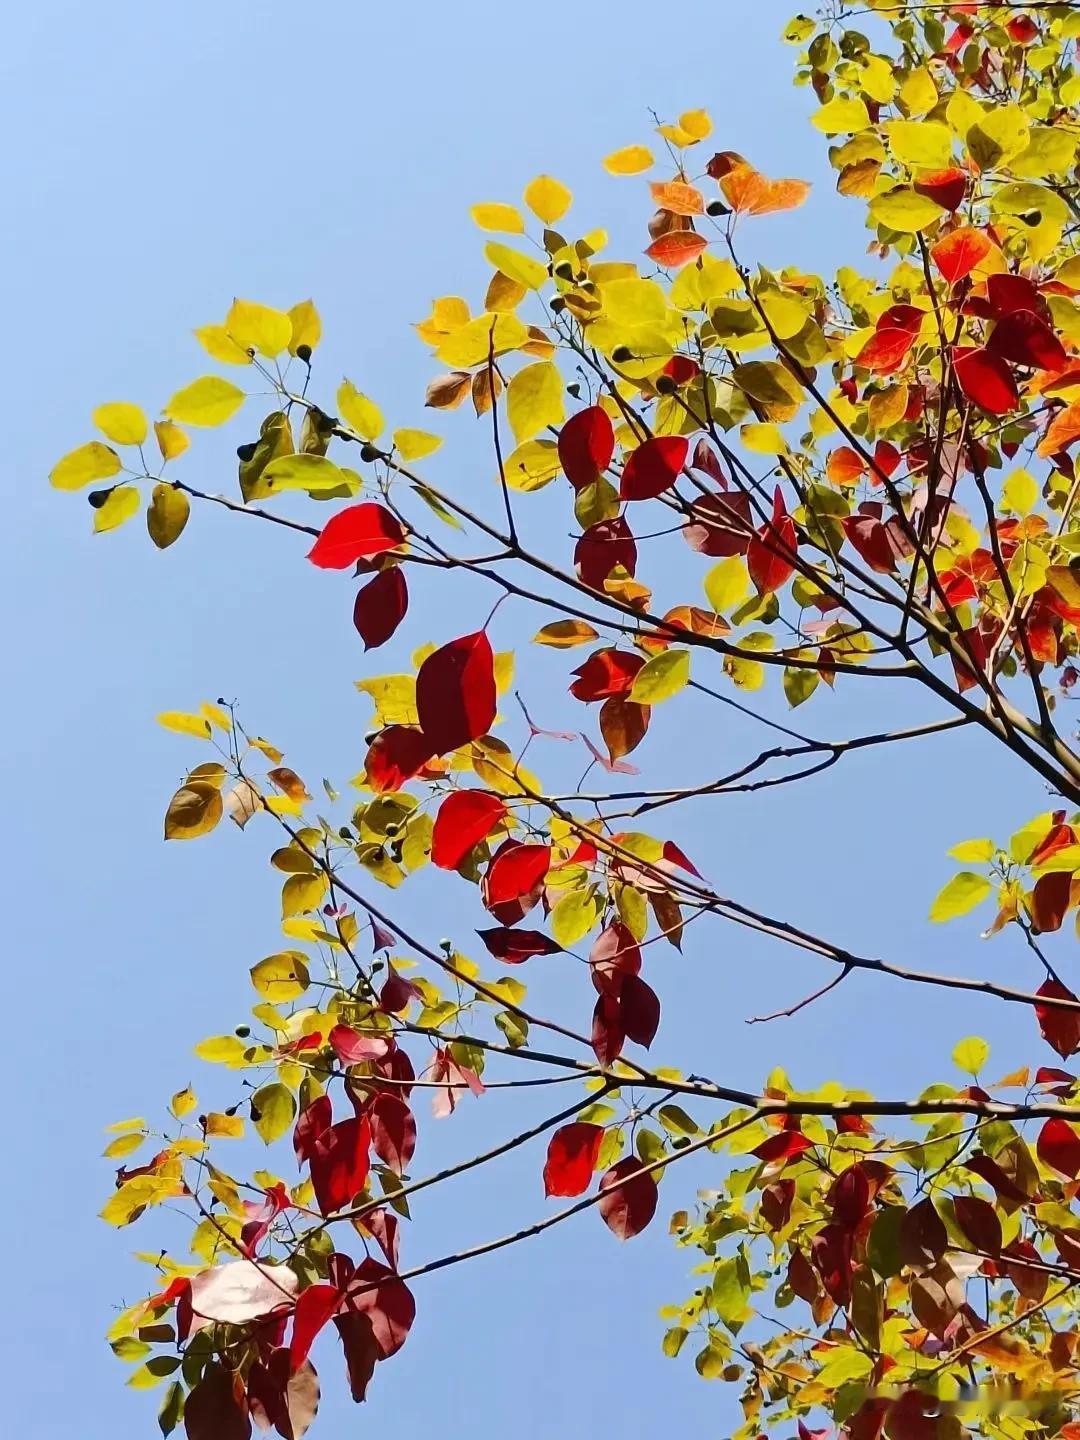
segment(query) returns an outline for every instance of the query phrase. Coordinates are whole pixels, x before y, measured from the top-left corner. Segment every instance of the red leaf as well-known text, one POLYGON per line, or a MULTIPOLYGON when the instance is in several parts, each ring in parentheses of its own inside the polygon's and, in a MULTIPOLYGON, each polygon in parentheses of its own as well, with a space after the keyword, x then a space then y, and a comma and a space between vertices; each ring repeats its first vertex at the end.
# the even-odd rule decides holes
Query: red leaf
POLYGON ((700 871, 674 841, 664 841, 662 856, 664 860, 683 869, 699 878, 703 878, 700 871))
POLYGON ((550 1140, 543 1175, 546 1196, 572 1197, 582 1194, 590 1184, 604 1136, 603 1127, 589 1123, 575 1122, 555 1130, 550 1140))
POLYGON ((682 229, 668 231, 647 247, 644 253, 662 267, 668 269, 679 268, 697 259, 707 246, 708 242, 705 237, 690 230, 682 229))
POLYGON ((211 1361, 204 1370, 201 1378, 192 1388, 187 1396, 184 1411, 185 1430, 189 1440, 247 1440, 251 1433, 251 1424, 243 1384, 236 1372, 226 1369, 215 1361, 211 1361))
POLYGON ((1006 362, 983 348, 966 348, 956 347, 953 352, 954 371, 965 396, 991 414, 1007 414, 1018 405, 1018 392, 1012 372, 1006 362))
POLYGON ((373 1149, 383 1164, 399 1176, 407 1169, 415 1150, 417 1130, 415 1118, 409 1106, 397 1094, 381 1093, 374 1097, 367 1111, 373 1149))
POLYGON ((683 534, 689 546, 696 551, 714 557, 723 558, 746 553, 753 534, 750 497, 741 491, 727 495, 709 495, 693 502, 691 509, 692 519, 684 525, 683 534))
MULTIPOLYGON (((1042 1036, 1062 1058, 1068 1058, 1080 1050, 1080 1008, 1074 1010, 1036 1005, 1035 1012, 1042 1036)), ((1077 1001, 1077 996, 1060 982, 1048 978, 1038 989, 1037 994, 1057 999, 1077 1001)))
POLYGON ((256 1360, 247 1373, 248 1400, 252 1417, 262 1429, 276 1428, 283 1440, 302 1440, 318 1412, 320 1396, 318 1376, 310 1363, 305 1361, 293 1371, 288 1350, 283 1347, 275 1347, 267 1354, 264 1362, 256 1360))
POLYGON ((1000 358, 1035 368, 1057 371, 1064 367, 1068 358, 1061 342, 1048 325, 1029 310, 1016 310, 1007 314, 996 323, 987 345, 989 351, 1000 358))
POLYGON ((827 1293, 837 1306, 846 1306, 851 1296, 852 1262, 852 1233, 834 1222, 824 1226, 811 1240, 811 1258, 827 1293))
POLYGON ((365 771, 368 782, 376 793, 387 793, 396 791, 423 768, 435 753, 427 736, 419 728, 395 724, 386 727, 378 733, 369 748, 365 761, 365 771))
POLYGON ((607 1067, 614 1063, 621 1051, 626 1037, 622 1027, 622 1015, 618 995, 611 993, 600 993, 594 1009, 591 1033, 591 1044, 600 1065, 607 1067))
POLYGON ((890 374, 900 370, 917 337, 908 330, 896 327, 879 329, 866 343, 855 358, 855 363, 878 374, 890 374))
POLYGON ((637 674, 645 663, 644 657, 632 652, 606 648, 595 652, 572 673, 577 677, 569 688, 572 696, 587 703, 593 701, 627 693, 631 689, 637 674))
POLYGON ((1030 1198, 1005 1172, 991 1157, 979 1151, 968 1159, 961 1162, 966 1168, 971 1170, 991 1186, 999 1198, 1012 1202, 1013 1206, 1025 1204, 1030 1198))
POLYGON ((404 1343, 415 1318, 415 1300, 408 1288, 394 1272, 369 1256, 357 1266, 345 1289, 342 1308, 345 1313, 361 1313, 369 1319, 380 1358, 385 1359, 396 1353, 404 1343))
POLYGON ((315 1144, 320 1135, 329 1128, 332 1122, 332 1103, 330 1097, 324 1094, 312 1101, 300 1115, 294 1128, 293 1145, 298 1161, 303 1162, 310 1159, 314 1151, 315 1144))
POLYGON ((395 566, 380 573, 357 593, 353 613, 353 623, 364 642, 366 651, 376 648, 390 639, 406 614, 408 603, 407 581, 401 567, 395 566))
POLYGON ((932 200, 944 209, 954 212, 958 209, 965 196, 967 188, 967 177, 964 171, 956 168, 949 168, 931 174, 913 182, 913 187, 916 192, 932 200))
POLYGON ((328 1040, 342 1064, 353 1065, 370 1060, 381 1059, 386 1055, 390 1047, 387 1039, 382 1036, 371 1034, 362 1034, 348 1025, 338 1024, 331 1029, 328 1040))
POLYGON ((812 1147, 812 1142, 804 1135, 797 1131, 784 1131, 774 1133, 750 1152, 767 1164, 794 1159, 812 1147))
POLYGON ((368 559, 399 546, 404 541, 404 533, 397 519, 380 504, 365 502, 348 508, 333 515, 317 538, 307 558, 320 568, 347 569, 361 559, 368 559))
POLYGON ((485 903, 488 908, 528 895, 546 876, 550 864, 551 848, 547 845, 514 843, 495 854, 485 878, 485 903))
POLYGON ((614 1164, 601 1178, 600 1187, 603 1197, 599 1202, 600 1214, 610 1230, 621 1240, 626 1240, 638 1234, 647 1227, 655 1212, 658 1196, 657 1186, 652 1174, 641 1173, 641 1165, 636 1157, 628 1157, 614 1164))
POLYGON ((1070 1179, 1075 1179, 1080 1173, 1080 1137, 1072 1126, 1062 1118, 1048 1119, 1039 1134, 1036 1148, 1040 1160, 1050 1168, 1070 1179))
POLYGON ((574 562, 580 578, 589 588, 602 592, 605 581, 613 569, 620 565, 630 576, 636 572, 637 550, 633 535, 623 515, 590 526, 578 540, 575 547, 574 562))
POLYGON ((658 1028, 660 1017, 660 1000, 648 984, 635 974, 626 974, 623 978, 619 994, 620 1024, 627 1037, 646 1048, 650 1046, 658 1028))
POLYGON ((771 593, 781 588, 795 571, 794 558, 796 550, 796 535, 794 523, 787 512, 780 487, 775 487, 772 519, 751 542, 747 554, 747 564, 751 578, 761 595, 771 593))
POLYGON ((547 955, 558 953, 561 949, 554 940, 538 931, 499 927, 477 932, 490 954, 506 963, 515 964, 521 963, 534 955, 542 954, 547 955))
POLYGON ((971 227, 964 226, 953 231, 931 247, 931 255, 938 269, 950 285, 969 275, 990 252, 991 242, 986 234, 971 227))
POLYGON ((638 943, 627 926, 619 920, 603 928, 593 945, 589 957, 590 971, 594 986, 599 993, 617 996, 627 975, 637 975, 641 967, 641 957, 638 943))
POLYGON ((1032 925, 1036 933, 1047 933, 1060 929, 1071 900, 1072 875, 1062 872, 1051 872, 1040 877, 1036 882, 1031 897, 1032 925))
POLYGON ((367 1391, 376 1363, 382 1358, 374 1337, 372 1325, 367 1315, 354 1312, 335 1316, 334 1321, 343 1345, 352 1399, 358 1403, 365 1400, 367 1391))
POLYGON ((988 301, 995 316, 999 318, 1017 311, 1030 311, 1037 314, 1044 308, 1038 288, 1034 282, 1022 276, 1008 272, 988 276, 986 284, 988 301))
POLYGON ((563 471, 575 490, 579 490, 596 481, 610 463, 614 452, 614 432, 610 418, 600 406, 590 406, 569 418, 563 426, 558 436, 558 455, 563 471))
POLYGON ((401 975, 392 971, 386 980, 380 993, 379 1005, 382 1010, 391 1014, 398 1014, 404 1011, 412 999, 419 997, 420 991, 414 984, 401 975))
POLYGON ((900 1255, 905 1264, 918 1267, 931 1268, 941 1259, 948 1245, 948 1233, 930 1198, 925 1198, 905 1213, 901 1221, 899 1235, 900 1255))
POLYGON ((328 1284, 314 1284, 300 1294, 296 1303, 290 1352, 290 1368, 296 1372, 305 1361, 315 1338, 329 1321, 339 1306, 342 1297, 336 1286, 328 1284))
POLYGON ((624 500, 641 500, 655 498, 670 488, 676 481, 686 462, 689 446, 688 438, 681 436, 658 436, 645 440, 626 460, 620 481, 620 497, 624 500))
POLYGON ((648 729, 651 711, 649 706, 642 705, 620 696, 610 696, 603 702, 598 719, 601 733, 608 750, 609 761, 612 766, 626 755, 633 752, 644 737, 648 729))
POLYGON ((462 790, 450 794, 441 805, 433 825, 431 859, 437 867, 455 871, 472 848, 489 835, 506 813, 506 804, 495 795, 480 790, 462 790))
POLYGON ((327 1216, 346 1207, 364 1187, 370 1167, 369 1149, 371 1140, 369 1120, 351 1118, 330 1127, 319 1136, 310 1159, 311 1179, 321 1212, 327 1216))
POLYGON ((997 1255, 1002 1246, 1002 1230, 999 1217, 991 1205, 977 1197, 957 1195, 953 1201, 956 1218, 962 1230, 975 1247, 992 1255, 997 1255))
POLYGON ((494 722, 496 711, 496 694, 493 653, 485 631, 477 631, 454 640, 429 655, 419 667, 416 685, 416 703, 421 728, 436 754, 446 754, 486 734, 494 722))

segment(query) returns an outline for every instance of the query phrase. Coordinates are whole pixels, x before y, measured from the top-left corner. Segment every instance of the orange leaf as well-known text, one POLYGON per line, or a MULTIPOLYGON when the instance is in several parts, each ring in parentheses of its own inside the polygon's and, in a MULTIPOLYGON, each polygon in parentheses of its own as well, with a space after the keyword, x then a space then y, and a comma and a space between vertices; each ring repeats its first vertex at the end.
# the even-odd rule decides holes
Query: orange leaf
POLYGON ((770 180, 747 163, 735 164, 720 181, 720 188, 733 210, 740 213, 760 215, 793 209, 803 204, 810 190, 809 182, 793 179, 770 180))
POLYGON ((700 190, 693 186, 682 182, 672 182, 662 183, 656 182, 650 184, 650 190, 654 201, 659 208, 680 216, 695 216, 704 214, 704 200, 700 190))
POLYGON ((843 446, 832 452, 828 459, 827 470, 828 479, 834 484, 841 486, 855 485, 865 472, 865 464, 861 457, 851 447, 843 446))
POLYGON ((643 252, 665 269, 677 269, 698 258, 707 246, 707 240, 696 232, 688 230, 671 231, 656 240, 643 252))
POLYGON ((1042 457, 1051 456, 1064 449, 1080 437, 1080 401, 1076 401, 1058 413, 1049 426, 1044 437, 1038 446, 1038 454, 1042 457))
POLYGON ((969 275, 990 252, 991 242, 984 233, 971 227, 960 227, 932 246, 931 255, 940 272, 950 285, 969 275))

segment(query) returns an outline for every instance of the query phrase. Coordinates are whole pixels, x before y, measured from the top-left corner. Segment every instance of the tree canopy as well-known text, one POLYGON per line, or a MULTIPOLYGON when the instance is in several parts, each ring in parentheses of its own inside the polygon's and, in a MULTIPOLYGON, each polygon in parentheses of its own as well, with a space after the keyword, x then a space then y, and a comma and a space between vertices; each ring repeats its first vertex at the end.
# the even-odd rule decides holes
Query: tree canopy
POLYGON ((105 1154, 120 1165, 102 1219, 143 1233, 148 1294, 114 1320, 108 1339, 138 1388, 159 1388, 161 1432, 233 1440, 257 1426, 299 1440, 319 1408, 312 1345, 336 1330, 343 1385, 378 1406, 378 1371, 408 1340, 427 1274, 527 1240, 584 1212, 626 1241, 660 1218, 693 1265, 692 1292, 664 1312, 663 1352, 736 1387, 744 1416, 734 1440, 797 1428, 800 1440, 1080 1434, 1075 1288, 1080 1284, 1080 1103, 1069 1061, 1080 1049, 1080 1008, 1066 952, 1080 911, 1080 761, 1070 709, 1080 650, 1080 166, 1080 7, 1073 3, 834 3, 784 30, 867 261, 826 276, 762 266, 754 248, 771 215, 801 207, 810 188, 718 145, 710 112, 690 108, 602 159, 640 221, 639 251, 613 255, 602 221, 550 175, 471 209, 491 277, 483 296, 442 295, 415 329, 433 357, 427 394, 388 421, 374 382, 320 375, 318 308, 240 299, 196 333, 205 371, 166 400, 156 421, 133 401, 100 404, 92 437, 53 466, 53 487, 87 492, 99 534, 144 515, 150 543, 164 551, 220 516, 254 544, 269 525, 292 531, 298 561, 327 571, 326 611, 352 605, 369 727, 348 784, 303 778, 233 700, 208 700, 158 717, 190 751, 190 770, 163 812, 167 842, 238 827, 281 876, 281 950, 251 964, 251 1017, 196 1044, 212 1102, 180 1089, 155 1116, 118 1122, 105 1154), (855 751, 891 760, 958 730, 981 734, 994 765, 1026 775, 1032 800, 1009 835, 957 839, 927 923, 958 922, 1015 948, 1014 982, 932 972, 888 945, 869 955, 786 917, 783 872, 768 911, 716 889, 712 856, 683 848, 685 804, 792 785, 824 785, 855 751), (860 971, 884 987, 920 987, 956 1012, 955 1068, 932 1086, 885 1098, 785 1071, 781 1030, 763 1029, 761 1084, 664 1047, 664 956, 725 926, 757 933, 816 967, 817 986, 760 1021, 803 1011, 860 971), (409 1220, 411 1196, 505 1157, 534 1169, 547 1206, 516 1229, 455 1253, 427 1255, 409 1220), (552 1110, 435 1172, 423 1168, 424 1132, 497 1088, 550 1087, 552 1110), (408 672, 383 674, 373 652, 409 625, 410 590, 467 585, 486 596, 469 631, 419 642, 408 672), (490 474, 439 485, 424 466, 445 438, 413 424, 422 402, 448 435, 470 413, 491 437, 490 474), (1031 1065, 998 1077, 983 1039, 964 1034, 964 1003, 977 994, 1005 1006, 1030 1043, 1031 1065), (725 763, 679 713, 690 697, 759 725, 761 746, 725 763), (555 651, 578 718, 572 731, 545 728, 546 697, 530 676, 531 645, 555 651), (467 889, 476 937, 441 940, 420 870, 467 889), (239 421, 231 488, 200 478, 196 431, 239 421), (822 685, 878 719, 841 739, 822 739, 813 716, 822 685), (680 783, 656 787, 639 777, 661 736, 680 783), (678 1162, 707 1150, 710 1192, 687 1194, 678 1162), (182 1246, 161 1250, 163 1208, 191 1217, 182 1246), (921 695, 928 719, 896 729, 897 693, 921 695), (529 976, 560 976, 555 1009, 531 1001, 529 976), (790 712, 782 724, 762 701, 780 691, 790 712), (531 516, 559 514, 563 544, 531 516))

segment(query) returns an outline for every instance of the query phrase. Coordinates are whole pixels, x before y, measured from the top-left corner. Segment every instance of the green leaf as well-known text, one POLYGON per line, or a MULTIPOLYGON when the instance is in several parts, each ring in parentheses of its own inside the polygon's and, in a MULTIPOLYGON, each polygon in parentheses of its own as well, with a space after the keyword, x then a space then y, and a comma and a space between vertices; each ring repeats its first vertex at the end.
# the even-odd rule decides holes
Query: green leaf
POLYGON ((650 705, 659 703, 673 696, 686 686, 690 677, 690 655, 688 650, 672 648, 665 651, 649 660, 637 674, 628 697, 636 703, 650 705))
POLYGON ((570 949, 588 933, 598 921, 602 908, 602 902, 594 890, 589 889, 569 893, 560 898, 553 908, 551 915, 551 931, 556 942, 564 949, 570 949))
POLYGON ((158 1413, 158 1423, 163 1437, 167 1437, 175 1429, 182 1419, 184 1408, 184 1392, 180 1382, 173 1382, 166 1391, 158 1413))
POLYGON ((991 881, 985 877, 969 871, 963 871, 954 876, 942 889, 932 904, 929 914, 930 920, 939 923, 964 915, 973 909, 990 894, 992 887, 991 881))
POLYGON ((327 458, 313 453, 286 454, 270 461, 262 472, 261 479, 268 490, 280 491, 301 490, 313 495, 321 494, 352 493, 356 488, 345 471, 327 458))
POLYGON ((953 1061, 961 1071, 976 1077, 983 1068, 989 1056, 990 1050, 989 1043, 980 1037, 972 1036, 960 1040, 951 1053, 953 1061))
POLYGON ((279 1083, 272 1083, 263 1087, 251 1097, 251 1115, 256 1131, 268 1146, 282 1136, 291 1126, 295 1117, 297 1107, 295 1097, 287 1087, 279 1083))

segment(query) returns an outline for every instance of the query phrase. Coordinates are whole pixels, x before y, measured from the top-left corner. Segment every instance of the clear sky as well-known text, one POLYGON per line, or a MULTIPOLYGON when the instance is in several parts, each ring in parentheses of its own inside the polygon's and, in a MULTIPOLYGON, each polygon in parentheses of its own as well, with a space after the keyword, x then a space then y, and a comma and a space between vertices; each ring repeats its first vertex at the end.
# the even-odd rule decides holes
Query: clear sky
MULTIPOLYGON (((83 499, 51 492, 44 478, 57 457, 90 436, 89 411, 102 400, 135 399, 151 412, 208 366, 189 330, 222 317, 234 293, 285 306, 312 294, 327 330, 319 371, 328 394, 346 372, 399 424, 425 424, 421 393, 433 367, 409 327, 437 295, 481 284, 480 244, 466 212, 477 199, 515 199, 533 174, 549 170, 574 188, 581 216, 640 247, 641 182, 611 180, 598 157, 648 134, 650 106, 667 117, 702 104, 714 115, 717 147, 740 150, 767 172, 818 181, 811 204, 796 216, 760 222, 757 258, 815 268, 860 258, 866 238, 836 195, 779 35, 788 4, 701 0, 550 9, 520 4, 209 3, 96 5, 40 0, 8 15, 2 70, 7 436, 3 547, 6 968, 5 1419, 12 1435, 141 1437, 154 1433, 153 1400, 130 1392, 102 1337, 113 1305, 136 1296, 144 1274, 126 1256, 160 1237, 151 1223, 118 1234, 94 1218, 111 1185, 101 1129, 114 1118, 150 1113, 188 1080, 207 1091, 216 1078, 190 1056, 193 1043, 244 1018, 248 967, 279 944, 266 832, 165 848, 159 837, 164 804, 196 748, 154 726, 156 712, 227 694, 309 779, 355 773, 367 716, 351 680, 394 668, 416 644, 472 628, 486 611, 476 590, 421 601, 401 641, 366 663, 350 627, 348 582, 310 573, 291 538, 225 515, 196 514, 181 544, 153 552, 141 524, 95 539, 83 499)), ((501 1256, 418 1282, 419 1319, 406 1350, 379 1371, 367 1414, 351 1415, 333 1336, 314 1355, 325 1379, 322 1436, 374 1424, 485 1437, 726 1432, 731 1400, 661 1353, 657 1307, 692 1288, 663 1224, 621 1249, 593 1214, 501 1256)), ((982 946, 967 922, 930 932, 926 906, 949 873, 946 846, 973 835, 1006 833, 1045 805, 1039 791, 976 740, 953 737, 879 757, 855 757, 796 792, 724 803, 681 821, 677 835, 721 889, 893 960, 1038 982, 1016 941, 982 946)), ((971 1031, 989 1036, 998 1074, 1035 1052, 1030 1025, 981 1002, 965 1004, 858 978, 796 1020, 748 1029, 743 1017, 787 1003, 828 976, 822 968, 718 927, 664 959, 665 1020, 653 1056, 753 1087, 780 1061, 806 1086, 832 1077, 902 1095, 948 1073, 951 1043, 971 1031)), ((433 1192, 404 1248, 410 1263, 510 1230, 544 1212, 535 1146, 494 1172, 433 1192)), ((679 774, 687 726, 696 720, 717 765, 744 759, 754 738, 716 709, 658 716, 640 759, 651 775, 679 774)), ((466 411, 448 417, 440 480, 486 506, 490 463, 466 411)), ((514 1125, 510 1102, 493 1095, 425 1141, 424 1166, 514 1125)), ((197 438, 184 473, 212 491, 234 486, 233 433, 197 438)), ((803 711, 816 734, 851 734, 872 714, 843 692, 803 711)), ((412 916, 429 940, 477 924, 476 910, 450 890, 449 911, 412 916)), ((710 1182, 707 1164, 667 1177, 660 1205, 668 1213, 710 1182)), ((566 664, 525 659, 526 691, 547 703, 566 664)), ((904 691, 888 698, 890 719, 929 717, 904 691)))

